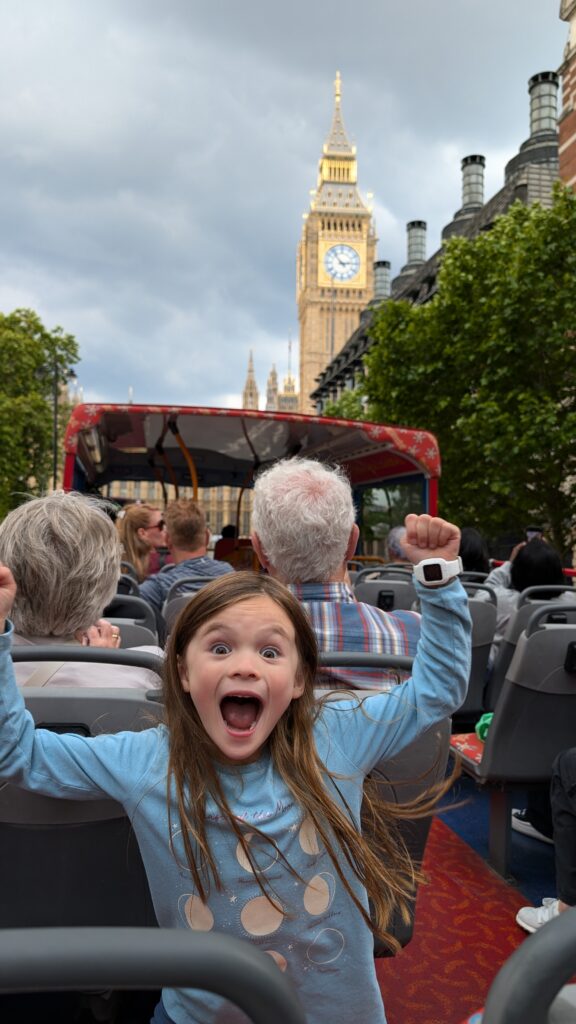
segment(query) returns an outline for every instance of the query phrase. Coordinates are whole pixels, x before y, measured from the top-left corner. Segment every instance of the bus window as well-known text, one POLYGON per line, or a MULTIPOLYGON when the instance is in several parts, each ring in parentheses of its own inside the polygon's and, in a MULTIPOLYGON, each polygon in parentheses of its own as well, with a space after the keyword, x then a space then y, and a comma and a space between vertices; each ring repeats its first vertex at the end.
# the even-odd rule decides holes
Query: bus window
POLYGON ((425 489, 421 479, 409 479, 405 480, 394 480, 379 486, 358 490, 355 494, 361 538, 361 547, 357 553, 366 556, 374 556, 386 558, 386 537, 391 527, 403 524, 405 517, 408 513, 421 514, 427 510, 425 489))

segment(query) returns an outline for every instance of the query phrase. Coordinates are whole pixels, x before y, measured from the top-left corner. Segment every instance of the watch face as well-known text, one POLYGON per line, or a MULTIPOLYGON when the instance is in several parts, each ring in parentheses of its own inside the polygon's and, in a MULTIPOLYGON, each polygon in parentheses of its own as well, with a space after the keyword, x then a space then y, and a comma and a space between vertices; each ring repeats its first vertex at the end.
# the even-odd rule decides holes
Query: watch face
POLYGON ((423 566, 423 571, 425 582, 435 582, 442 581, 443 577, 442 567, 437 563, 433 564, 428 564, 423 566))
POLYGON ((360 266, 360 257, 357 251, 351 246, 344 244, 338 244, 330 248, 326 253, 324 259, 324 265, 327 272, 334 279, 340 281, 348 280, 354 277, 358 273, 360 266))

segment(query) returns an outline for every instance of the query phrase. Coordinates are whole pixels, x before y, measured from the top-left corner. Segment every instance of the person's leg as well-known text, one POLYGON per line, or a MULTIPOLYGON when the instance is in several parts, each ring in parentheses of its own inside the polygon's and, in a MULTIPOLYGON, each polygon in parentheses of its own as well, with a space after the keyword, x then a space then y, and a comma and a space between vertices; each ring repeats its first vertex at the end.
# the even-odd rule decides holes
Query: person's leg
POLYGON ((524 907, 519 910, 516 919, 517 923, 531 934, 556 917, 567 908, 576 905, 576 748, 571 748, 557 756, 553 765, 550 789, 550 798, 554 837, 557 898, 544 898, 541 907, 524 907))
POLYGON ((511 820, 512 830, 548 843, 552 843, 553 828, 550 801, 550 790, 548 785, 529 789, 527 794, 526 807, 522 809, 514 808, 512 811, 511 820))
POLYGON ((527 790, 526 816, 535 829, 546 837, 551 838, 553 834, 553 825, 551 805, 550 786, 543 788, 527 790))
POLYGON ((576 906, 576 747, 560 753, 554 763, 550 791, 554 831, 557 892, 559 900, 568 906, 576 906))

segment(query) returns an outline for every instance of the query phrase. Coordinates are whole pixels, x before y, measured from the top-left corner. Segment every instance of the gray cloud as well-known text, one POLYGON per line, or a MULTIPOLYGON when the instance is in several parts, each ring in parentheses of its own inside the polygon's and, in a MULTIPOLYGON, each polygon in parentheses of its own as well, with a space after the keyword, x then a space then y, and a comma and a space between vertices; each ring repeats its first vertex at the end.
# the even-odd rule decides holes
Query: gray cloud
POLYGON ((460 157, 475 151, 487 155, 487 195, 502 184, 504 164, 528 135, 528 77, 559 65, 568 28, 558 20, 558 4, 532 0, 439 0, 309 1, 278 5, 263 1, 101 0, 96 4, 59 0, 0 0, 4 53, 0 68, 0 310, 32 305, 50 328, 57 324, 76 335, 83 358, 78 372, 88 398, 124 401, 131 386, 136 400, 226 404, 240 394, 251 347, 261 388, 272 361, 285 373, 289 333, 296 340, 295 251, 322 144, 331 122, 334 71, 343 72, 343 119, 358 148, 361 189, 374 191, 380 257, 390 259, 395 274, 405 260, 405 221, 419 217, 429 222, 429 252, 437 248, 441 229, 460 205, 460 157))

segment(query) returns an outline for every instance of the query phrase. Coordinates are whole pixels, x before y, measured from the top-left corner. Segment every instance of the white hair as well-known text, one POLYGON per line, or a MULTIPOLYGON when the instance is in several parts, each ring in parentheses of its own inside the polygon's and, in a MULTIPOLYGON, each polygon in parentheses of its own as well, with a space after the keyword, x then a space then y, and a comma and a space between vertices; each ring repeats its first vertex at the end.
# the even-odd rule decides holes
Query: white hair
POLYGON ((399 525, 392 528, 389 532, 386 539, 386 543, 388 554, 390 560, 398 559, 402 560, 408 558, 402 544, 406 534, 406 529, 403 525, 399 525))
POLYGON ((75 493, 56 492, 47 496, 30 500, 9 513, 0 525, 0 561, 11 569, 17 584, 17 593, 11 616, 17 633, 28 637, 69 636, 94 624, 116 592, 120 571, 120 543, 117 532, 103 502, 75 493))
POLYGON ((286 582, 326 582, 342 567, 355 517, 350 483, 341 469, 327 467, 313 460, 294 458, 281 461, 258 476, 254 488, 252 526, 259 539, 266 558, 286 582))

